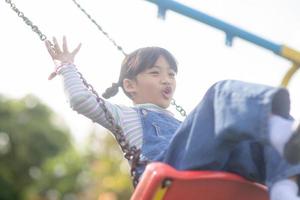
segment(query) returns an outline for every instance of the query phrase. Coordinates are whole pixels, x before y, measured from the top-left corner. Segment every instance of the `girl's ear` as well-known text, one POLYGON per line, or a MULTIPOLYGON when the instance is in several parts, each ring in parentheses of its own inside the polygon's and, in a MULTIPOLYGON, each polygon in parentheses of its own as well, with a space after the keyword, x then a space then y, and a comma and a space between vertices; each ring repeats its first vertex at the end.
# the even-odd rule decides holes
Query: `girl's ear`
POLYGON ((128 79, 124 79, 123 82, 123 87, 125 91, 129 94, 130 94, 131 97, 134 96, 135 92, 136 94, 136 81, 134 80, 128 79))

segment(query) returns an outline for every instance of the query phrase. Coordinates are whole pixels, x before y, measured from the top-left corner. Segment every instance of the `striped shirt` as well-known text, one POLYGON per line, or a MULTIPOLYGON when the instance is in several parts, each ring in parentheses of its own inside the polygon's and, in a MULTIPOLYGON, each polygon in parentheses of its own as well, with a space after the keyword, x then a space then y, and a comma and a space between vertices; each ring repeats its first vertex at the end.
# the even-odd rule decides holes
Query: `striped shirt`
MULTIPOLYGON (((83 83, 78 73, 76 66, 71 64, 69 64, 62 67, 58 72, 62 77, 64 88, 65 93, 68 101, 72 109, 104 127, 111 131, 113 130, 106 118, 103 110, 100 106, 96 99, 96 97, 83 83)), ((141 120, 137 111, 134 107, 137 108, 142 108, 153 111, 158 112, 162 112, 173 116, 173 114, 167 110, 153 104, 140 104, 133 107, 129 107, 120 105, 113 104, 108 101, 104 100, 106 107, 113 117, 116 123, 122 128, 125 138, 129 144, 130 147, 135 145, 139 150, 142 146, 143 140, 143 130, 141 120)))

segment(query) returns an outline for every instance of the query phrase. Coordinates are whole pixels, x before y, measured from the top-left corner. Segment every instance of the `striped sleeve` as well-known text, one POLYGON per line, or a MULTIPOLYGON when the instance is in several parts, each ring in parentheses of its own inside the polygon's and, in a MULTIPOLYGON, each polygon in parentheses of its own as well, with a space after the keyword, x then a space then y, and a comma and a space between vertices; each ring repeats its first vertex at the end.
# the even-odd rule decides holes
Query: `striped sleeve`
MULTIPOLYGON (((87 88, 83 83, 81 79, 75 66, 73 65, 66 65, 60 69, 59 73, 62 77, 64 88, 65 93, 68 101, 72 109, 78 113, 83 115, 89 118, 94 122, 99 124, 106 128, 112 132, 112 128, 105 116, 105 114, 103 110, 100 106, 96 99, 96 96, 90 91, 87 88)), ((142 127, 141 122, 136 110, 132 108, 126 106, 122 106, 116 105, 104 100, 106 107, 113 117, 116 123, 121 126, 127 141, 128 141, 130 146, 135 146, 140 149, 142 145, 142 127)))
MULTIPOLYGON (((73 65, 68 65, 61 68, 59 72, 62 76, 63 83, 66 96, 71 108, 80 114, 84 115, 90 119, 94 122, 98 123, 104 127, 111 131, 111 127, 105 116, 105 114, 103 110, 97 101, 96 97, 83 83, 79 75, 75 66, 73 65)), ((119 117, 118 116, 117 106, 112 104, 105 100, 105 104, 109 112, 112 113, 113 117, 118 125, 120 125, 119 117)))

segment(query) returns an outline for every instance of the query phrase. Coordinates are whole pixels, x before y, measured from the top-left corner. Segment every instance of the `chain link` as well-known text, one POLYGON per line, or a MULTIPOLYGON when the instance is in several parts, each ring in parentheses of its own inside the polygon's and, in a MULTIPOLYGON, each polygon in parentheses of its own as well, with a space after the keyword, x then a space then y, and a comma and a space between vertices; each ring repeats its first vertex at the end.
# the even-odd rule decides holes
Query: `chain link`
POLYGON ((115 121, 112 115, 108 110, 105 104, 105 102, 99 95, 95 90, 91 84, 90 85, 79 71, 78 73, 84 85, 88 88, 86 89, 90 90, 96 97, 96 99, 103 111, 105 115, 105 117, 109 123, 111 127, 111 130, 120 146, 123 152, 126 159, 130 161, 131 165, 131 174, 133 181, 133 185, 136 186, 138 182, 138 175, 136 172, 137 167, 139 166, 146 165, 148 161, 141 161, 140 158, 140 149, 138 149, 134 146, 130 147, 128 142, 126 139, 122 129, 115 121))
POLYGON ((103 34, 107 37, 110 42, 112 42, 112 44, 116 47, 117 47, 118 50, 122 52, 124 56, 128 56, 127 55, 121 46, 117 44, 117 42, 112 38, 110 36, 106 31, 104 31, 102 27, 92 18, 90 14, 89 15, 83 7, 82 9, 82 7, 76 0, 72 0, 77 7, 87 16, 92 23, 96 25, 96 26, 102 33, 103 34))
POLYGON ((13 11, 17 13, 18 17, 22 18, 25 23, 29 26, 30 26, 33 32, 37 33, 40 39, 41 40, 43 41, 47 39, 46 35, 41 32, 37 26, 33 24, 31 20, 30 20, 25 16, 23 12, 21 12, 11 0, 5 0, 7 4, 8 3, 9 4, 13 11))
MULTIPOLYGON (((118 50, 122 52, 125 55, 123 56, 127 56, 127 55, 124 51, 122 47, 116 43, 116 41, 111 38, 108 33, 104 31, 102 27, 92 18, 90 14, 88 14, 85 10, 76 0, 72 0, 77 7, 90 19, 92 23, 96 25, 99 30, 112 42, 114 46, 116 46, 118 50)), ((174 99, 170 102, 172 103, 170 104, 175 106, 177 111, 184 117, 186 116, 186 112, 181 106, 177 105, 174 99)))
MULTIPOLYGON (((95 90, 91 84, 90 85, 79 71, 78 73, 84 85, 88 88, 86 89, 90 90, 96 97, 96 99, 103 111, 107 120, 109 123, 112 129, 111 129, 124 154, 124 157, 130 161, 131 165, 131 174, 133 181, 134 186, 136 186, 138 182, 138 175, 136 172, 137 167, 147 164, 147 161, 140 161, 140 149, 138 149, 134 146, 130 147, 128 142, 125 137, 122 129, 115 121, 112 115, 108 110, 103 99, 99 95, 95 90)), ((31 27, 32 31, 38 34, 41 40, 43 41, 47 39, 46 35, 43 34, 36 25, 32 25, 34 24, 24 15, 24 13, 19 10, 11 0, 5 0, 11 7, 14 12, 16 12, 19 17, 23 19, 26 24, 31 27)), ((75 0, 72 0, 77 6, 97 27, 113 44, 118 50, 122 52, 124 56, 127 56, 122 47, 115 42, 102 28, 75 0)), ((181 106, 177 105, 174 99, 172 99, 171 104, 176 106, 176 110, 183 116, 186 116, 186 112, 181 106)), ((50 46, 53 46, 52 42, 50 46)))
POLYGON ((181 115, 181 116, 186 117, 186 111, 183 109, 184 108, 179 105, 177 105, 175 100, 173 98, 171 101, 171 105, 174 105, 176 109, 181 115))
MULTIPOLYGON (((131 174, 133 181, 133 185, 137 187, 139 177, 137 173, 137 167, 145 165, 147 165, 149 161, 141 161, 140 158, 141 150, 136 148, 136 146, 134 146, 130 147, 128 142, 126 139, 122 129, 115 121, 112 115, 108 110, 105 104, 105 102, 99 95, 96 91, 91 84, 89 84, 83 76, 82 73, 78 72, 79 75, 84 84, 87 88, 89 90, 96 96, 96 99, 103 111, 105 115, 106 120, 108 121, 111 127, 112 133, 113 133, 123 152, 126 159, 130 161, 131 165, 131 174)), ((172 99, 171 104, 175 106, 177 111, 184 117, 186 116, 186 112, 181 106, 177 105, 174 99, 172 99)))

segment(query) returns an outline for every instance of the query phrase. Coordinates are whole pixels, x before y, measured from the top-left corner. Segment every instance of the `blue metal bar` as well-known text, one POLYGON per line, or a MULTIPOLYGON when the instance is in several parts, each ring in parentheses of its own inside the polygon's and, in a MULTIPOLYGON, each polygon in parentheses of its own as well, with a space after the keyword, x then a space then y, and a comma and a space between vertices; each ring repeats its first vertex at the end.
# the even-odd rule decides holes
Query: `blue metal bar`
POLYGON ((231 45, 234 37, 238 37, 270 50, 279 55, 281 54, 282 45, 276 44, 263 38, 248 32, 230 24, 224 22, 218 19, 208 15, 195 9, 191 8, 179 3, 172 0, 145 0, 153 3, 158 5, 159 11, 159 15, 163 17, 168 9, 173 11, 191 18, 204 23, 221 30, 225 32, 226 36, 226 44, 231 45))

